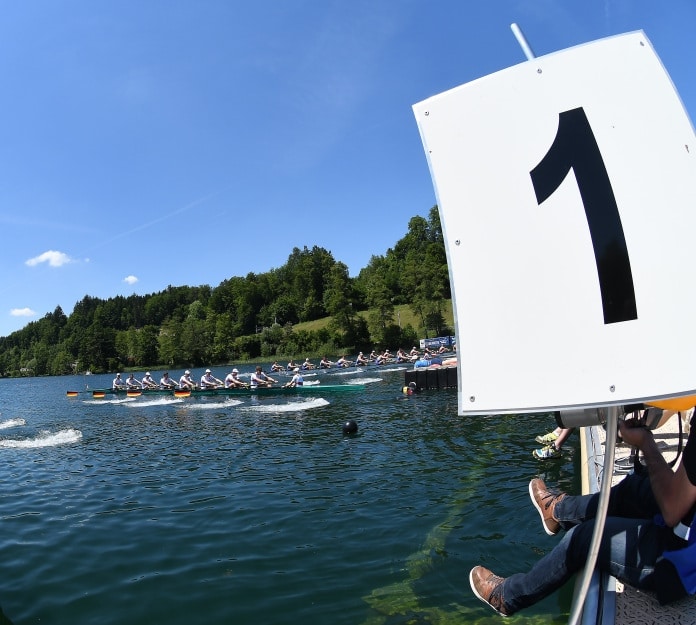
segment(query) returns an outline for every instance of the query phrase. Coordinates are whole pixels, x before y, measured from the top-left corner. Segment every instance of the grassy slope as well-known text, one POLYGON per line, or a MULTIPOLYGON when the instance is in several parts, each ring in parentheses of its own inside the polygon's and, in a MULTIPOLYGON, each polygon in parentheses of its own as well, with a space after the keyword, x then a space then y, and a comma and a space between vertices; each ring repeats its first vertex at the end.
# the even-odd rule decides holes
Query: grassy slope
MULTIPOLYGON (((394 311, 394 320, 396 324, 400 321, 402 328, 410 324, 417 332, 420 338, 423 334, 420 325, 420 319, 416 317, 408 305, 397 305, 394 311)), ((293 326, 293 330, 317 330, 326 327, 329 322, 330 317, 321 319, 297 324, 293 326)), ((451 301, 447 300, 445 303, 445 308, 443 314, 446 323, 449 327, 454 328, 454 322, 451 301)), ((358 313, 361 317, 367 317, 368 313, 366 310, 358 313)))

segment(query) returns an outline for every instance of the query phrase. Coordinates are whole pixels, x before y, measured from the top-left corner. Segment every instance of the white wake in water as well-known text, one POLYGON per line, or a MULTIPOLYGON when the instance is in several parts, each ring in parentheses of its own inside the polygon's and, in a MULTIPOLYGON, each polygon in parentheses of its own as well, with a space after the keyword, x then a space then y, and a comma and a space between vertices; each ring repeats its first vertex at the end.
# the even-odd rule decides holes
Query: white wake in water
POLYGON ((82 437, 81 431, 73 429, 61 430, 55 433, 43 432, 33 439, 10 439, 0 440, 0 448, 29 448, 50 447, 79 441, 82 437))
POLYGON ((235 399, 231 399, 221 402, 216 402, 214 403, 210 402, 190 404, 188 407, 192 410, 202 410, 223 409, 239 405, 243 403, 243 401, 235 399))
POLYGON ((254 405, 245 407, 244 410, 265 413, 280 413, 304 411, 329 405, 328 401, 322 398, 315 398, 313 399, 297 401, 284 404, 254 405))
POLYGON ((133 402, 138 398, 132 397, 127 397, 125 398, 103 399, 98 399, 84 400, 84 403, 94 405, 98 404, 102 405, 106 405, 123 404, 133 402))
POLYGON ((141 407, 160 406, 178 404, 185 402, 180 398, 161 398, 143 401, 137 401, 137 403, 130 404, 129 402, 128 407, 141 407))
POLYGON ((308 381, 304 380, 303 385, 306 386, 310 386, 319 385, 321 381, 317 380, 312 380, 308 381))
POLYGON ((347 384, 358 385, 373 383, 378 382, 383 382, 382 378, 357 378, 359 379, 351 380, 347 381, 347 384))
POLYGON ((0 422, 0 429, 5 429, 13 427, 25 425, 26 421, 20 418, 21 419, 11 419, 6 421, 0 422))

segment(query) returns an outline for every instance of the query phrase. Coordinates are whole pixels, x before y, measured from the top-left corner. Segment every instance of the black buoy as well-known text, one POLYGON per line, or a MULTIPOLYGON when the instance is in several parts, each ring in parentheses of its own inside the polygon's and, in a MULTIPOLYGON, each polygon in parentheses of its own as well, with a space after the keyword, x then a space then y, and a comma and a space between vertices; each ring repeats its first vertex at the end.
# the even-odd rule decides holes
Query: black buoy
POLYGON ((358 424, 353 420, 349 420, 344 423, 342 430, 344 435, 348 435, 357 433, 358 429, 358 424))

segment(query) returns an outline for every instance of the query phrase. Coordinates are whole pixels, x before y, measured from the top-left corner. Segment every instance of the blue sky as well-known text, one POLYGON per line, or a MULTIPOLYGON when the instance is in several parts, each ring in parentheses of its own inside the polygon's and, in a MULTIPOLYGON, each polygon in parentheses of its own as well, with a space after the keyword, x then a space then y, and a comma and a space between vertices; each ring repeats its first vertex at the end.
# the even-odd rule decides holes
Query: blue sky
POLYGON ((231 0, 123 0, 110 2, 37 0, 30 2, 3 2, 0 26, 0 76, 3 114, 0 123, 0 268, 0 336, 5 336, 61 306, 68 315, 81 298, 153 293, 172 285, 218 285, 223 279, 282 266, 294 247, 324 246, 356 276, 374 254, 382 254, 405 234, 409 218, 427 214, 436 200, 411 105, 457 85, 526 60, 509 26, 518 22, 537 56, 611 35, 643 29, 667 68, 693 121, 695 113, 696 3, 691 0, 518 0, 257 0, 243 3, 231 0))

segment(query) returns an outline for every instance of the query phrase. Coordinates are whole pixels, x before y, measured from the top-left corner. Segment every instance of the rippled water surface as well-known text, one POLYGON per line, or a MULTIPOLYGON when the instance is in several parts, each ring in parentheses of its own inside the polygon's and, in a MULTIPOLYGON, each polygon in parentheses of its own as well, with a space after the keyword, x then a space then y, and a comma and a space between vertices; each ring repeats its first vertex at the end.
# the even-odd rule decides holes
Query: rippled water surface
MULTIPOLYGON (((543 464, 532 457, 533 437, 554 427, 551 416, 476 418, 457 417, 455 391, 433 391, 410 397, 402 396, 404 369, 372 369, 353 374, 322 373, 311 380, 325 384, 367 381, 363 391, 295 397, 193 398, 93 399, 89 392, 69 399, 65 391, 110 385, 112 376, 0 380, 0 605, 11 623, 247 624, 382 624, 499 622, 499 618, 471 595, 467 571, 480 562, 502 575, 526 568, 558 540, 545 536, 526 492, 529 479, 537 475, 565 488, 574 488, 575 438, 561 459, 543 464), (359 424, 358 435, 344 437, 341 426, 349 417, 359 424)), ((566 622, 571 588, 566 589, 512 620, 519 622, 566 622)))

